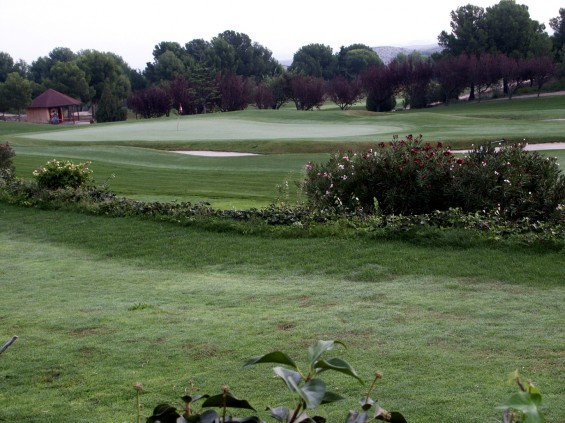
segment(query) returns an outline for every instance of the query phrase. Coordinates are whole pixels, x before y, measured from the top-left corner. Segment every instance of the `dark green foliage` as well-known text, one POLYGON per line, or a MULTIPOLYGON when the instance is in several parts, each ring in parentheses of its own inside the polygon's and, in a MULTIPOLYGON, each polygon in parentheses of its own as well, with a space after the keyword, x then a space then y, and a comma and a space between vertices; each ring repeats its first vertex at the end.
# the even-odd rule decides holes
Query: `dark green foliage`
POLYGON ((111 87, 107 86, 104 90, 97 108, 95 116, 98 122, 108 122, 123 121, 127 119, 127 110, 119 99, 114 93, 113 89, 111 87))
POLYGON ((404 140, 395 139, 389 144, 382 143, 362 154, 350 152, 333 155, 327 163, 319 165, 311 163, 307 164, 307 177, 304 188, 312 206, 321 209, 353 211, 360 210, 364 213, 380 211, 386 214, 395 213, 407 214, 414 213, 424 213, 438 209, 446 209, 450 206, 444 195, 444 190, 450 179, 450 168, 455 159, 448 148, 444 148, 442 144, 433 145, 423 142, 421 138, 409 136, 404 140))
POLYGON ((330 46, 319 44, 310 44, 302 47, 294 54, 293 61, 289 69, 292 73, 305 75, 329 80, 335 75, 336 59, 330 46))
POLYGON ((561 173, 555 159, 543 157, 537 153, 526 151, 519 145, 504 147, 499 150, 490 145, 483 145, 472 151, 468 157, 455 157, 449 148, 439 144, 423 143, 421 137, 408 136, 405 140, 394 139, 390 144, 381 143, 373 149, 361 154, 350 152, 333 155, 328 162, 321 164, 308 163, 304 188, 312 207, 323 210, 371 213, 378 212, 386 214, 419 214, 459 207, 466 212, 495 211, 510 219, 528 218, 533 219, 548 219, 565 204, 565 177, 561 173))
POLYGON ((561 172, 555 158, 542 156, 536 152, 525 151, 522 145, 504 146, 497 151, 492 144, 485 144, 473 150, 460 165, 455 167, 449 196, 453 198, 453 203, 467 211, 484 210, 496 210, 508 218, 523 218, 542 219, 552 215, 565 201, 565 177, 561 172))
POLYGON ((388 97, 384 100, 379 101, 371 92, 367 97, 366 104, 366 108, 368 111, 379 112, 388 112, 393 110, 396 106, 396 98, 392 95, 388 97))
POLYGON ((7 180, 11 179, 14 174, 15 170, 12 159, 15 155, 13 148, 7 143, 5 144, 0 144, 0 179, 4 179, 7 180))
MULTIPOLYGON (((228 210, 215 209, 206 203, 146 202, 118 197, 103 186, 86 186, 49 189, 40 187, 38 182, 13 178, 0 185, 0 201, 27 207, 36 207, 44 209, 65 210, 112 217, 137 217, 200 227, 216 232, 248 234, 265 234, 287 237, 321 237, 340 234, 346 236, 364 236, 391 239, 400 239, 418 243, 423 242, 435 245, 453 244, 459 247, 478 242, 493 242, 535 246, 545 249, 563 249, 565 244, 565 209, 561 204, 548 216, 534 218, 526 217, 509 219, 500 209, 467 212, 458 207, 416 214, 368 214, 360 208, 350 211, 345 207, 328 204, 326 208, 274 205, 262 209, 228 210)), ((374 201, 371 210, 375 210, 380 204, 374 201)), ((456 166, 462 163, 461 159, 455 159, 456 166)), ((326 178, 317 178, 320 182, 326 178)))
POLYGON ((133 92, 128 98, 127 102, 129 107, 138 115, 140 115, 144 118, 151 118, 160 117, 164 115, 169 115, 171 107, 171 99, 167 91, 159 87, 151 87, 133 92))
MULTIPOLYGON (((337 357, 325 359, 321 356, 343 343, 337 341, 328 341, 318 340, 308 350, 308 361, 307 368, 301 370, 289 356, 279 350, 260 356, 253 357, 246 362, 244 368, 264 363, 281 365, 272 369, 277 379, 281 380, 295 398, 293 406, 268 407, 271 417, 282 423, 323 423, 327 420, 319 415, 311 417, 306 413, 321 405, 332 403, 343 399, 343 397, 328 390, 325 383, 320 376, 322 372, 333 371, 352 377, 363 383, 354 368, 347 362, 337 357)), ((245 422, 266 423, 256 416, 237 418, 228 414, 227 410, 232 408, 256 411, 247 401, 238 399, 232 395, 228 387, 224 386, 220 394, 212 396, 206 395, 199 396, 186 395, 182 399, 185 404, 182 411, 168 404, 159 404, 153 411, 153 415, 148 418, 146 422, 179 423, 212 423, 245 422), (194 403, 204 398, 201 408, 218 408, 221 413, 211 410, 202 411, 194 409, 194 403)), ((377 419, 391 422, 406 423, 404 417, 399 412, 389 412, 383 409, 369 396, 376 387, 376 381, 382 377, 381 373, 377 372, 374 380, 366 395, 361 401, 362 414, 351 410, 346 418, 346 423, 366 423, 377 419), (367 411, 372 411, 371 416, 367 411)))

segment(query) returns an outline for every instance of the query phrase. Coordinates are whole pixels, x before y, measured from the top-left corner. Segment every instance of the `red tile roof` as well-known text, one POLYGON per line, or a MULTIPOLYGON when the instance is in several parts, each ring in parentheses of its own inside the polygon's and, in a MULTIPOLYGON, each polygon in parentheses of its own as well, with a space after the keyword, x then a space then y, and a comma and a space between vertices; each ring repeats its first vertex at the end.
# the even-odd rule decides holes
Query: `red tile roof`
POLYGON ((34 99, 31 104, 30 108, 43 108, 58 107, 74 105, 80 105, 81 101, 68 96, 57 91, 53 89, 49 89, 34 99))

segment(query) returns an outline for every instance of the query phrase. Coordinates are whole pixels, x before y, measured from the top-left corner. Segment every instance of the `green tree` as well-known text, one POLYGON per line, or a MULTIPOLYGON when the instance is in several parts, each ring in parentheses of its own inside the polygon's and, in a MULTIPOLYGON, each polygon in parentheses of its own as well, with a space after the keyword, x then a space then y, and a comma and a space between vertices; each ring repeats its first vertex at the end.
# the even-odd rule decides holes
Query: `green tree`
POLYGON ((554 32, 551 38, 555 59, 560 63, 563 59, 564 55, 565 37, 565 8, 559 8, 559 16, 550 19, 549 25, 554 32))
POLYGON ((71 62, 75 60, 77 56, 70 48, 64 47, 58 47, 54 49, 49 53, 49 57, 53 64, 60 62, 71 62))
POLYGON ((29 68, 29 72, 30 78, 38 84, 42 84, 47 79, 51 78, 51 70, 54 65, 59 62, 69 63, 75 61, 78 56, 71 49, 64 47, 58 47, 54 49, 46 56, 41 57, 34 61, 29 68))
POLYGON ((11 72, 7 77, 2 86, 2 95, 11 110, 14 110, 18 115, 18 119, 20 119, 21 111, 25 109, 30 104, 32 99, 31 97, 32 91, 31 82, 25 79, 16 72, 11 72))
POLYGON ((8 53, 4 52, 0 52, 0 83, 5 82, 8 75, 10 73, 14 71, 14 62, 12 57, 8 53))
POLYGON ((330 79, 335 75, 336 59, 330 46, 319 44, 310 44, 300 48, 294 55, 292 65, 288 68, 291 72, 308 76, 320 77, 326 80, 330 79))
POLYGON ((186 55, 186 51, 180 44, 176 42, 165 41, 161 42, 154 47, 153 53, 154 60, 158 60, 158 58, 162 56, 165 52, 171 52, 178 58, 182 60, 186 55))
POLYGON ((522 57, 526 57, 531 53, 536 42, 539 43, 539 37, 543 37, 545 26, 530 18, 528 6, 517 4, 515 0, 501 0, 499 3, 486 9, 485 18, 485 26, 487 34, 487 40, 488 50, 492 53, 501 53, 515 58, 522 57))
POLYGON ((202 39, 195 39, 185 44, 185 49, 188 55, 197 63, 203 63, 206 59, 207 52, 211 47, 210 43, 202 39))
POLYGON ((14 63, 14 68, 13 66, 14 71, 18 72, 23 78, 29 79, 30 75, 30 67, 24 60, 20 59, 18 61, 14 63))
POLYGON ((29 69, 30 77, 35 83, 40 84, 42 83, 44 79, 50 77, 50 70, 53 64, 51 59, 47 56, 43 56, 33 61, 29 69))
POLYGON ((102 93, 95 115, 97 122, 109 122, 122 121, 127 119, 127 111, 123 104, 124 104, 115 94, 115 88, 109 83, 103 87, 102 93))
POLYGON ((211 69, 197 63, 192 70, 190 78, 191 82, 191 87, 189 92, 189 96, 192 100, 191 102, 194 113, 206 113, 214 110, 217 106, 220 99, 219 88, 215 72, 211 69))
POLYGON ((359 77, 361 73, 373 66, 383 65, 383 63, 377 53, 371 48, 362 44, 354 44, 348 47, 341 47, 340 51, 337 55, 337 72, 348 79, 353 80, 359 77))
POLYGON ((187 70, 185 65, 181 59, 172 51, 168 50, 163 53, 162 55, 157 58, 154 68, 154 75, 156 78, 155 82, 160 81, 171 81, 178 75, 182 75, 186 74, 187 70))
POLYGON ((5 120, 5 113, 10 111, 10 104, 8 100, 8 98, 5 92, 5 83, 1 82, 0 83, 0 113, 2 113, 2 119, 5 120))
POLYGON ((159 83, 162 81, 172 81, 178 75, 186 75, 194 60, 188 53, 186 49, 182 47, 179 43, 175 42, 164 41, 156 45, 153 51, 153 57, 154 59, 152 63, 148 63, 144 72, 144 76, 150 81, 154 83, 159 83))
POLYGON ((237 55, 234 47, 227 41, 223 37, 214 37, 211 43, 211 48, 207 52, 206 63, 217 72, 236 72, 238 61, 237 55))
POLYGON ((89 101, 93 94, 87 82, 85 72, 81 69, 79 67, 76 62, 57 62, 52 67, 50 73, 50 78, 44 80, 45 87, 52 88, 63 93, 75 98, 79 98, 84 102, 89 101))
MULTIPOLYGON (((282 72, 282 69, 278 63, 272 56, 272 52, 258 43, 252 41, 250 37, 246 34, 228 30, 218 35, 218 37, 226 41, 233 48, 235 55, 235 68, 234 72, 238 75, 249 77, 254 77, 258 80, 262 80, 265 76, 271 76, 282 72)), ((225 68, 220 69, 220 71, 225 72, 225 68)))
POLYGON ((125 101, 129 95, 131 87, 128 75, 130 69, 125 63, 122 58, 112 53, 101 52, 93 50, 80 51, 77 61, 78 66, 84 71, 92 93, 91 100, 94 106, 93 112, 96 113, 96 106, 101 99, 104 89, 112 89, 113 95, 120 101, 125 101))
POLYGON ((451 32, 442 31, 438 37, 438 42, 445 52, 454 57, 464 53, 468 56, 473 55, 478 56, 486 50, 487 46, 487 37, 485 15, 485 10, 481 7, 475 6, 471 4, 467 4, 466 6, 458 7, 455 11, 451 11, 451 23, 450 21, 451 32))

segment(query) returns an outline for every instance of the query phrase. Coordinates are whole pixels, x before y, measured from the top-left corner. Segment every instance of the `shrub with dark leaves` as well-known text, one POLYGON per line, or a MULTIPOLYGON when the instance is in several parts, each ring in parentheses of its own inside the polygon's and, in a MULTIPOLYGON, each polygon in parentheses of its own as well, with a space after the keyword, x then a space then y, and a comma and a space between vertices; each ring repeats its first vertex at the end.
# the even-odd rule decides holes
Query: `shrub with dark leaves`
POLYGON ((515 219, 522 218, 543 219, 549 217, 565 204, 565 177, 561 172, 556 158, 544 156, 535 151, 526 151, 523 145, 518 144, 497 148, 487 143, 474 149, 465 157, 463 165, 455 167, 449 194, 453 201, 453 205, 461 207, 464 211, 495 210, 507 218, 515 219))
POLYGON ((396 137, 389 143, 382 143, 363 153, 350 152, 335 154, 324 164, 307 163, 306 168, 306 179, 303 186, 311 208, 341 213, 348 212, 395 214, 419 214, 452 208, 461 208, 464 212, 495 211, 508 219, 548 219, 565 204, 565 176, 561 173, 556 159, 525 150, 520 144, 496 149, 491 145, 483 145, 475 149, 466 156, 455 156, 449 148, 440 143, 433 144, 422 141, 421 137, 410 136, 400 140, 396 137))
POLYGON ((5 144, 0 144, 0 179, 8 180, 11 179, 14 174, 15 169, 13 163, 12 159, 15 155, 13 148, 7 143, 5 144))

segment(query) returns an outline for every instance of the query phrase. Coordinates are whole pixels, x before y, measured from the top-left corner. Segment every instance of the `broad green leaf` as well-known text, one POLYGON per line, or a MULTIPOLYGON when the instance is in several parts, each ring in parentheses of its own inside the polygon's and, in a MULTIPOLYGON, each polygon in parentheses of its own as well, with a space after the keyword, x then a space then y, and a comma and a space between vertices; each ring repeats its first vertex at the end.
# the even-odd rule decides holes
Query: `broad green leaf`
POLYGON ((277 376, 284 380, 284 381, 291 392, 298 392, 300 382, 302 381, 302 377, 300 373, 294 371, 283 367, 276 367, 272 370, 277 376))
POLYGON ((263 363, 270 363, 281 364, 289 366, 297 370, 297 367, 293 360, 287 355, 284 353, 279 351, 275 351, 261 356, 257 356, 253 357, 246 362, 243 367, 246 368, 256 364, 263 363))
POLYGON ((537 394, 530 394, 526 392, 520 392, 511 396, 509 400, 498 408, 506 409, 511 408, 524 414, 523 423, 542 423, 545 421, 543 416, 539 411, 538 406, 541 402, 541 395, 537 394))
POLYGON ((350 364, 343 360, 338 358, 333 358, 328 360, 320 360, 315 363, 315 369, 321 369, 320 371, 332 370, 340 372, 353 377, 357 379, 362 385, 364 382, 358 375, 356 371, 352 368, 350 364))
POLYGON ((202 407, 219 407, 240 408, 245 409, 256 410, 245 400, 240 400, 229 393, 227 394, 220 394, 207 398, 202 405, 202 407))
POLYGON ((312 409, 320 405, 325 397, 326 391, 326 386, 324 382, 320 379, 315 378, 305 383, 303 388, 299 389, 299 394, 306 404, 306 408, 312 409))
POLYGON ((314 363, 319 360, 320 356, 325 352, 333 349, 336 344, 339 344, 345 347, 343 343, 339 341, 335 341, 329 340, 331 341, 317 340, 313 345, 309 347, 308 352, 308 360, 311 368, 314 368, 314 363))

